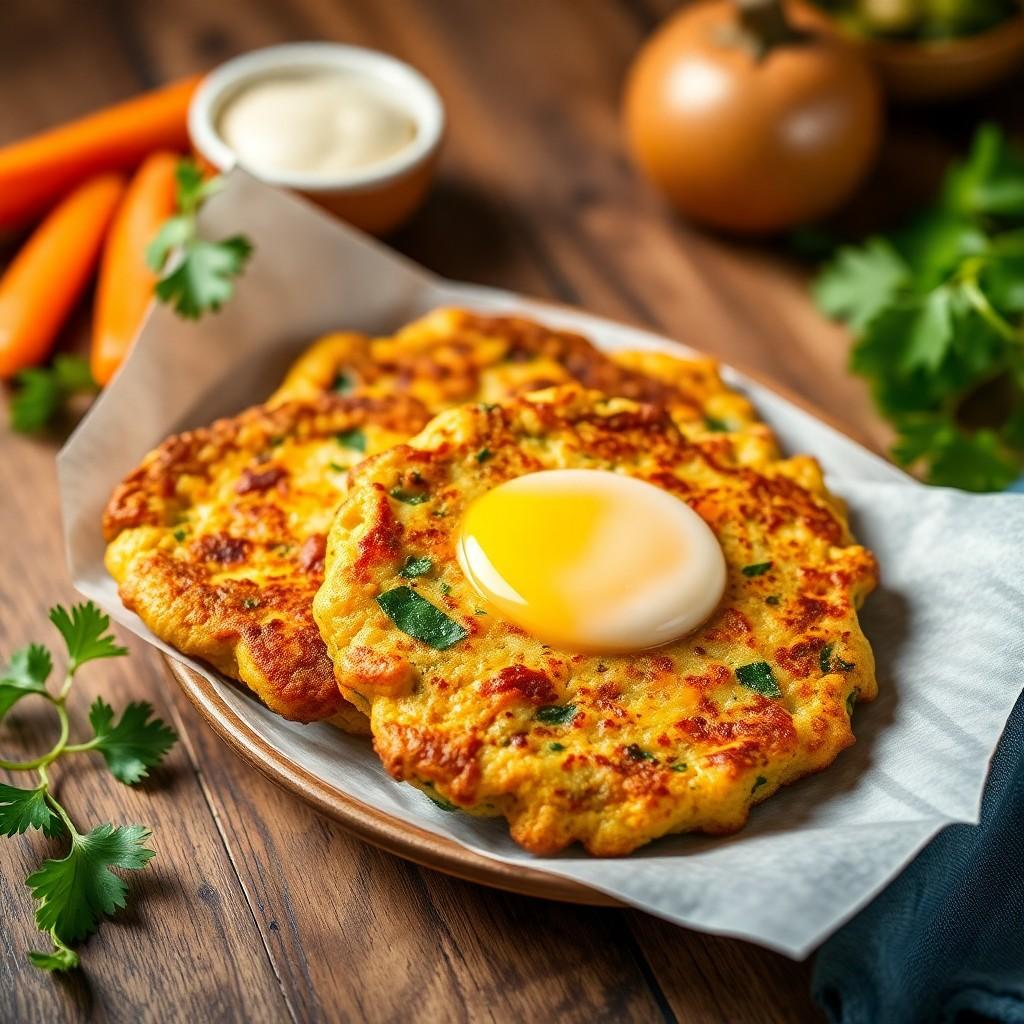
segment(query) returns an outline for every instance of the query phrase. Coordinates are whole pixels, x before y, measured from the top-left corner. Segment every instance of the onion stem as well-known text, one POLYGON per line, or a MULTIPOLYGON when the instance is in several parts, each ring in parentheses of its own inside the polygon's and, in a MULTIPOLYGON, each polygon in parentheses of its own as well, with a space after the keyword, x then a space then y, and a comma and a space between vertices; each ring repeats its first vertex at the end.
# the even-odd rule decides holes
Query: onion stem
POLYGON ((781 0, 736 0, 739 13, 739 21, 745 34, 752 40, 759 56, 762 56, 776 46, 794 42, 803 38, 803 34, 796 29, 787 16, 781 0))

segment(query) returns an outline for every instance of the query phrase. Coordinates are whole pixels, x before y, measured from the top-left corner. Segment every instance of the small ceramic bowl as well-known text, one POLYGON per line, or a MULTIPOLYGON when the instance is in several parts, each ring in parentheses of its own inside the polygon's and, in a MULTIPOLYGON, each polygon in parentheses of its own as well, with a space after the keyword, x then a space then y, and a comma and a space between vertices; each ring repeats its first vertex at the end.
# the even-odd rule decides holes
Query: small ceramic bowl
POLYGON ((417 127, 411 143, 382 161, 331 177, 290 172, 249 171, 267 183, 296 191, 365 231, 382 235, 405 221, 423 201, 430 182, 444 130, 445 117, 442 101, 431 83, 412 67, 388 55, 358 47, 329 43, 296 43, 253 51, 218 66, 205 78, 191 102, 188 119, 189 134, 198 156, 219 171, 227 171, 238 162, 236 153, 219 134, 217 125, 225 105, 246 86, 263 79, 311 72, 338 70, 372 80, 385 86, 396 105, 405 110, 417 127))

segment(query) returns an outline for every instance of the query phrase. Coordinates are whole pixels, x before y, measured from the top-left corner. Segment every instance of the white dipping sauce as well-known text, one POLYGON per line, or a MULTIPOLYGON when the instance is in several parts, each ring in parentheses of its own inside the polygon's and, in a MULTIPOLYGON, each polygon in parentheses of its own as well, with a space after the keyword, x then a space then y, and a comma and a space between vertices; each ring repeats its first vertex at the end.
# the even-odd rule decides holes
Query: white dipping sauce
POLYGON ((374 80, 348 74, 327 71, 314 73, 274 76, 249 84, 228 101, 218 120, 218 133, 237 155, 240 163, 256 173, 294 173, 333 178, 380 163, 409 145, 416 135, 416 123, 408 113, 389 99, 385 88, 374 80))

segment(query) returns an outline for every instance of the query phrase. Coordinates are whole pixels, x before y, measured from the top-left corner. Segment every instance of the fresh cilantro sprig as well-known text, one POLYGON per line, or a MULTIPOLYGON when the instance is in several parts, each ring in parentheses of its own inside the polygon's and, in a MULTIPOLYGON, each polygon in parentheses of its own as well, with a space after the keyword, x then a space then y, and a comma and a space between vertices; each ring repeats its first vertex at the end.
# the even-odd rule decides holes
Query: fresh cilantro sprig
POLYGON ((31 964, 44 971, 68 970, 79 966, 79 956, 70 946, 95 930, 102 919, 125 906, 127 886, 110 868, 142 869, 155 854, 144 845, 151 835, 147 827, 103 824, 81 833, 54 793, 49 774, 50 765, 67 754, 99 752, 115 778, 128 785, 136 784, 161 762, 177 738, 173 730, 152 716, 152 708, 145 702, 130 703, 117 721, 114 710, 99 697, 89 711, 93 737, 81 743, 70 744, 70 723, 65 703, 79 668, 90 661, 127 655, 109 632, 109 618, 89 601, 69 609, 58 606, 50 610, 50 618, 64 641, 67 655, 64 679, 56 693, 47 685, 53 669, 53 659, 47 648, 34 643, 14 653, 0 677, 0 722, 15 704, 29 695, 41 698, 53 707, 59 720, 59 737, 49 752, 29 761, 0 760, 0 770, 36 773, 37 783, 28 789, 0 783, 0 835, 13 837, 33 828, 68 844, 65 857, 47 859, 25 880, 36 902, 36 925, 52 939, 53 951, 28 953, 31 964))
POLYGON ((91 394, 98 390, 90 371, 88 361, 80 356, 62 354, 55 357, 51 366, 25 369, 16 376, 17 389, 11 400, 9 410, 11 427, 18 432, 31 433, 41 431, 52 422, 65 407, 69 399, 79 394, 91 394))
POLYGON ((201 169, 192 160, 182 160, 176 170, 177 189, 176 198, 178 212, 166 221, 146 251, 147 264, 160 276, 155 287, 156 299, 171 305, 179 315, 187 319, 197 319, 205 313, 218 310, 233 294, 236 278, 242 273, 252 252, 252 244, 244 235, 236 235, 216 242, 200 239, 198 231, 198 212, 204 202, 222 188, 221 177, 205 178, 201 169))
POLYGON ((950 169, 937 202, 899 231, 869 239, 862 246, 841 248, 814 285, 815 299, 826 313, 847 323, 855 334, 850 367, 870 381, 876 404, 898 429, 892 455, 904 465, 921 468, 928 482, 976 491, 1004 489, 1024 471, 1024 154, 1014 150, 995 126, 980 127, 967 160, 950 169))

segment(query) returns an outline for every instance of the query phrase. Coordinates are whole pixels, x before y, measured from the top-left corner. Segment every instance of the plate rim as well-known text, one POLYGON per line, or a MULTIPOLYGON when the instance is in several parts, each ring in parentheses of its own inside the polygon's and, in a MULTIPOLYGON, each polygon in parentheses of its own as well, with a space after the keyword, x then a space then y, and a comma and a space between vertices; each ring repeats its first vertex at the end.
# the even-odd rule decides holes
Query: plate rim
MULTIPOLYGON (((583 905, 626 908, 628 904, 586 884, 539 869, 504 862, 470 850, 453 839, 430 832, 351 796, 323 781, 269 742, 238 714, 204 675, 161 651, 164 666, 203 720, 245 763, 322 814, 342 825, 349 833, 375 847, 419 865, 459 879, 511 893, 583 905)), ((872 455, 881 457, 878 447, 860 431, 839 423, 833 416, 777 381, 730 358, 727 362, 711 355, 720 368, 727 366, 815 418, 872 455)), ((665 337, 666 351, 675 345, 687 354, 708 355, 665 337)), ((896 475, 906 475, 883 458, 896 475)), ((556 309, 570 309, 557 303, 545 304, 556 309)))
POLYGON ((626 907, 622 901, 574 880, 523 865, 511 864, 474 852, 453 839, 437 835, 352 797, 322 780, 270 743, 236 712, 218 691, 216 685, 197 671, 161 651, 163 665, 203 720, 245 763, 322 814, 342 825, 349 833, 374 846, 416 864, 462 880, 517 894, 585 905, 607 907, 626 907))

